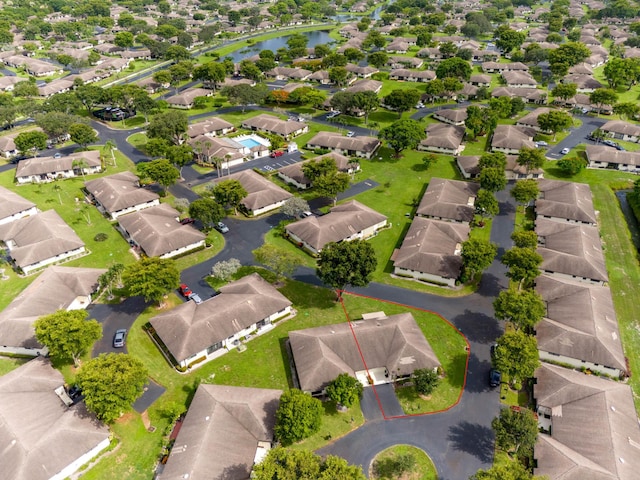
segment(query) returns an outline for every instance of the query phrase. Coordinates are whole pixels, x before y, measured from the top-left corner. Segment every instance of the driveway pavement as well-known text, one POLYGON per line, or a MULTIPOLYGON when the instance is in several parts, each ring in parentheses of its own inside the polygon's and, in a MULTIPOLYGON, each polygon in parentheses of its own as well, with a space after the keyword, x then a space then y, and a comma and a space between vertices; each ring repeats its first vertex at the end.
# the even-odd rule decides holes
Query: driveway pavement
POLYGON ((128 353, 126 342, 124 348, 114 348, 112 344, 115 331, 123 328, 129 331, 134 321, 144 310, 148 306, 142 297, 131 297, 118 304, 92 304, 89 308, 89 318, 94 318, 103 326, 103 336, 94 346, 92 352, 92 357, 95 357, 102 353, 128 353))
POLYGON ((579 119, 583 122, 581 126, 570 130, 570 134, 564 139, 556 145, 549 149, 546 154, 547 157, 552 160, 556 160, 562 158, 561 150, 565 148, 574 149, 578 144, 585 143, 591 143, 587 140, 587 136, 592 132, 606 123, 606 120, 586 115, 574 115, 574 117, 579 119))

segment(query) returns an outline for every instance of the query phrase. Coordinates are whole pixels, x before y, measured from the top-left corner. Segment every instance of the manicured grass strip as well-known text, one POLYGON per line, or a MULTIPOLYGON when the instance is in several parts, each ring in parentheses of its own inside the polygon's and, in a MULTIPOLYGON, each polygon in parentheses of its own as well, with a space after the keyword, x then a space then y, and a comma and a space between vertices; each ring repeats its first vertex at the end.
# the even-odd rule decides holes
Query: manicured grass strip
POLYGON ((20 358, 0 357, 0 376, 4 375, 17 368, 27 362, 31 358, 20 358))

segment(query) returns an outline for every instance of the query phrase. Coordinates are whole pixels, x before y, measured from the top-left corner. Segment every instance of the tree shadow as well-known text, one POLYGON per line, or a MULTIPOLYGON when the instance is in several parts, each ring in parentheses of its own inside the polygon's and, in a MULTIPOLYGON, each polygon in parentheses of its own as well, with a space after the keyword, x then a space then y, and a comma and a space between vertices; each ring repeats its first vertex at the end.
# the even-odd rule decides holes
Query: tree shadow
POLYGON ((225 467, 222 472, 219 478, 221 480, 234 480, 240 478, 249 478, 250 469, 248 464, 234 464, 225 467))
POLYGON ((469 310, 465 310, 463 314, 459 315, 452 319, 453 322, 463 333, 470 341, 483 344, 493 343, 503 332, 503 327, 496 319, 488 315, 469 310))
POLYGON ((494 433, 492 429, 488 427, 464 421, 458 424, 452 426, 449 430, 448 440, 453 443, 454 448, 474 456, 484 463, 490 463, 493 461, 494 447, 494 433))
POLYGON ((501 279, 497 276, 493 274, 484 272, 486 273, 483 273, 477 293, 481 296, 486 297, 494 297, 498 295, 505 287, 505 286, 500 283, 501 279))
POLYGON ((470 354, 467 379, 465 387, 465 391, 469 393, 480 393, 488 391, 491 388, 488 383, 490 370, 492 366, 490 360, 481 360, 476 354, 470 354))

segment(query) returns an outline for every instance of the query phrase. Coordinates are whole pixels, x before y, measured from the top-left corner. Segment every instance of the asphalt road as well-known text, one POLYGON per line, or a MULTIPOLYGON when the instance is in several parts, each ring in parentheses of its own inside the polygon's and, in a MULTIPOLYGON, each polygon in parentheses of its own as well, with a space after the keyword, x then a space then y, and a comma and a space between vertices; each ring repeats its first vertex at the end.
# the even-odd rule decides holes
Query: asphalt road
POLYGON ((550 159, 558 159, 562 158, 561 150, 565 148, 574 149, 578 144, 587 143, 591 143, 587 140, 587 136, 595 130, 605 124, 606 120, 586 115, 574 115, 574 117, 579 119, 582 121, 582 125, 576 128, 572 128, 569 135, 563 140, 548 150, 546 156, 550 159))

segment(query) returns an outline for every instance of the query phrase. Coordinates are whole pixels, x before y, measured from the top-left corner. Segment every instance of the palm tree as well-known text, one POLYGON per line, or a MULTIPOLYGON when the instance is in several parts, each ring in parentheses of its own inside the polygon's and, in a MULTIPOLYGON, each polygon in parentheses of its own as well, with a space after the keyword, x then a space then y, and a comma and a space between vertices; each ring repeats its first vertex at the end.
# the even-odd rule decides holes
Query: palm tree
POLYGON ((222 158, 218 156, 214 156, 210 158, 210 162, 215 165, 217 173, 217 177, 220 178, 222 175, 222 168, 223 158, 222 158))
POLYGON ((117 166, 114 152, 117 148, 117 146, 114 140, 110 139, 105 142, 103 149, 109 152, 112 159, 112 164, 114 167, 117 166))
POLYGON ((84 180, 85 173, 84 170, 88 165, 85 159, 81 158, 77 159, 72 162, 72 168, 75 172, 75 170, 79 170, 84 180))

